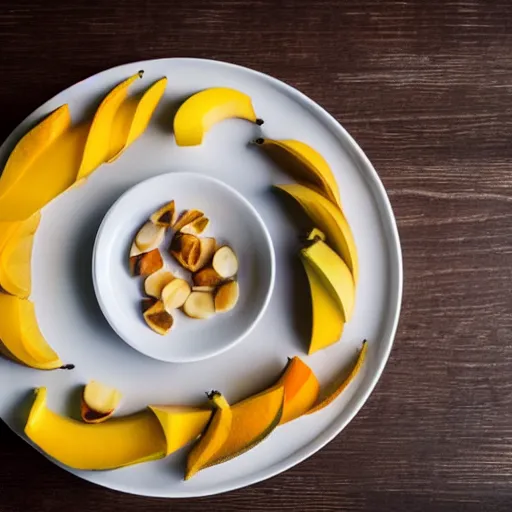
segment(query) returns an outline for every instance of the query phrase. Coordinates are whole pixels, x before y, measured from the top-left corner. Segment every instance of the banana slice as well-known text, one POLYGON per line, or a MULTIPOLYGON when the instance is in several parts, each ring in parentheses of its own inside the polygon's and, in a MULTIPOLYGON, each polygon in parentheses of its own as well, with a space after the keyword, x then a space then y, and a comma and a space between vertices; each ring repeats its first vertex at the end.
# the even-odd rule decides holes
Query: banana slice
POLYGON ((106 420, 112 416, 119 404, 122 397, 121 393, 117 389, 105 385, 99 382, 92 380, 84 387, 81 400, 81 416, 84 422, 89 423, 100 423, 106 420))
POLYGON ((157 299, 161 299, 162 292, 166 285, 168 285, 174 278, 173 274, 165 269, 162 269, 147 277, 144 284, 145 292, 148 296, 154 297, 157 299))
POLYGON ((176 232, 178 232, 185 226, 202 217, 204 217, 204 213, 198 210, 193 209, 191 210, 187 210, 182 213, 173 227, 176 232))
POLYGON ((215 291, 215 287, 213 286, 193 286, 192 289, 192 291, 203 292, 213 292, 215 291))
POLYGON ((166 285, 162 291, 161 297, 166 311, 170 313, 173 310, 182 307, 191 293, 190 285, 183 279, 178 278, 173 280, 166 285))
POLYGON ((239 286, 237 281, 229 281, 219 287, 215 295, 215 308, 216 312, 227 312, 232 310, 235 306, 238 301, 239 297, 239 286))
POLYGON ((158 334, 162 335, 166 335, 171 329, 173 325, 173 317, 165 310, 163 302, 159 300, 155 304, 145 311, 143 315, 145 320, 147 324, 152 330, 158 334))
POLYGON ((158 226, 166 228, 172 227, 176 220, 177 214, 175 207, 175 202, 174 200, 164 206, 154 213, 150 218, 151 222, 158 226))
POLYGON ((208 226, 210 222, 208 218, 203 216, 198 218, 195 220, 184 226, 180 229, 180 233, 194 235, 198 235, 204 232, 208 226))
POLYGON ((187 299, 183 307, 183 310, 186 315, 192 318, 199 319, 205 319, 209 318, 215 314, 215 307, 213 295, 211 293, 201 292, 192 292, 187 299))
POLYGON ((211 266, 209 266, 202 269, 193 275, 193 282, 195 286, 210 286, 214 287, 222 283, 223 279, 211 266))
POLYGON ((219 276, 223 278, 231 278, 237 273, 238 269, 238 261, 236 256, 233 250, 228 246, 223 246, 217 250, 213 258, 212 262, 212 266, 219 276))
POLYGON ((160 270, 163 266, 163 262, 162 257, 158 248, 153 250, 130 258, 130 269, 133 276, 139 276, 146 277, 160 270))
POLYGON ((138 248, 143 252, 148 251, 154 248, 159 245, 162 241, 164 237, 165 233, 165 227, 155 225, 153 222, 149 221, 140 229, 135 238, 135 242, 138 248))

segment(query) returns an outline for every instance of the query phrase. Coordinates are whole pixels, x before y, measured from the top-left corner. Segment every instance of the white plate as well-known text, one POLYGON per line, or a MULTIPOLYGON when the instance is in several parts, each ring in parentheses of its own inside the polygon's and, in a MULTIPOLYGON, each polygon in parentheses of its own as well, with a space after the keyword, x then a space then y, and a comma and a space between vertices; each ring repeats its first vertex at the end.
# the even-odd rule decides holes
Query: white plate
POLYGON ((34 386, 48 386, 49 406, 59 412, 76 411, 76 389, 91 378, 119 387, 125 396, 120 413, 135 411, 150 403, 196 404, 203 401, 205 390, 220 389, 232 403, 269 385, 283 369, 287 357, 298 353, 313 369, 322 383, 328 381, 352 359, 363 338, 370 340, 368 358, 358 378, 329 408, 281 427, 256 448, 231 461, 204 471, 186 483, 182 479, 186 449, 162 460, 107 472, 69 471, 85 479, 113 489, 149 496, 178 497, 211 495, 249 485, 282 472, 316 452, 342 430, 364 404, 378 380, 389 356, 398 321, 402 290, 401 252, 395 220, 382 184, 368 159, 347 132, 326 112, 301 93, 275 79, 244 68, 220 62, 190 59, 166 59, 129 64, 111 69, 83 81, 57 95, 26 119, 0 148, 0 161, 4 161, 16 140, 36 121, 63 103, 69 102, 74 120, 84 116, 115 85, 141 68, 146 72, 134 91, 165 75, 170 78, 166 93, 146 133, 121 158, 95 172, 85 186, 70 190, 44 209, 42 222, 36 236, 33 259, 33 298, 42 332, 65 362, 77 364, 74 371, 39 372, 0 360, 0 415, 15 432, 22 435, 28 394, 34 386), (252 333, 232 349, 219 356, 196 363, 168 364, 142 356, 120 340, 105 320, 95 298, 91 276, 92 251, 96 233, 104 215, 121 194, 139 182, 153 176, 174 171, 208 174, 234 187, 254 205, 269 229, 276 253, 276 279, 274 292, 267 311, 252 333), (252 96, 258 116, 264 119, 263 133, 268 137, 298 139, 310 144, 324 155, 337 177, 345 212, 353 230, 360 257, 360 277, 353 320, 346 327, 341 342, 308 358, 303 355, 307 343, 309 310, 307 284, 296 258, 298 215, 291 215, 269 185, 290 180, 257 149, 246 144, 262 133, 259 127, 237 119, 223 122, 210 131, 201 147, 177 148, 172 136, 172 117, 180 100, 201 89, 219 85, 237 88, 252 96))
MULTIPOLYGON (((93 253, 93 282, 100 306, 113 329, 132 347, 146 355, 160 360, 177 363, 196 361, 217 355, 231 348, 251 332, 264 313, 271 296, 275 275, 275 257, 270 236, 261 218, 249 202, 234 189, 213 178, 197 174, 178 172, 157 176, 138 184, 123 195, 108 212, 99 228, 93 253), (141 315, 142 279, 131 277, 128 267, 129 250, 138 230, 152 214, 171 200, 175 200, 177 210, 200 209, 210 220, 210 224, 202 236, 214 236, 218 244, 227 244, 233 248, 240 262, 237 278, 241 291, 238 303, 232 311, 200 321, 189 318, 180 311, 173 311, 174 323, 172 330, 164 337, 150 330, 141 315)), ((176 276, 187 280, 191 284, 190 273, 181 268, 167 253, 171 232, 159 247, 166 266, 176 276)))

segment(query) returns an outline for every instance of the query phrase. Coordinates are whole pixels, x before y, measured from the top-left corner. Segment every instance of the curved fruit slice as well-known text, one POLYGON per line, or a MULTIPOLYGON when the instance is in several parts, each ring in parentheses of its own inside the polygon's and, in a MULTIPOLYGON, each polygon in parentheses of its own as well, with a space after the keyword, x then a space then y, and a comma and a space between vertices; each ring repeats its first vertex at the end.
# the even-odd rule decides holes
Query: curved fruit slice
POLYGON ((348 266, 354 277, 354 281, 357 283, 359 273, 357 251, 352 232, 349 225, 342 212, 333 204, 320 194, 300 184, 291 184, 289 185, 278 185, 277 188, 291 195, 302 207, 314 223, 320 229, 326 234, 329 242, 338 255, 342 257, 348 266))
POLYGON ((23 298, 28 298, 31 292, 31 261, 33 242, 33 235, 19 239, 11 239, 7 244, 4 250, 0 255, 0 285, 7 293, 23 298))
POLYGON ((184 226, 180 230, 180 232, 185 234, 198 235, 204 232, 208 226, 210 222, 208 218, 203 216, 195 220, 184 226))
POLYGON ((220 449, 209 463, 208 467, 228 461, 246 452, 261 442, 278 426, 281 419, 284 405, 284 387, 273 387, 257 395, 249 398, 232 407, 232 423, 228 438, 220 449))
POLYGON ((183 306, 183 312, 191 318, 198 319, 207 319, 215 314, 215 307, 213 295, 212 293, 193 291, 195 292, 190 293, 183 306))
POLYGON ((204 213, 199 210, 191 209, 193 210, 187 210, 181 213, 176 222, 172 226, 175 231, 178 232, 184 227, 197 220, 204 217, 204 213))
POLYGON ((164 268, 147 277, 144 284, 145 293, 149 296, 159 299, 161 298, 163 289, 174 279, 174 275, 169 271, 164 269, 164 268))
POLYGON ((212 409, 206 408, 199 408, 180 406, 155 405, 149 407, 157 417, 165 434, 167 443, 167 448, 166 455, 173 453, 197 438, 203 432, 211 418, 212 414, 212 409))
POLYGON ((162 291, 161 298, 167 312, 171 313, 175 309, 177 309, 183 306, 191 293, 191 288, 188 282, 184 279, 176 278, 166 285, 162 291))
POLYGON ((307 414, 310 414, 318 411, 326 407, 331 403, 342 393, 358 374, 365 360, 368 348, 368 342, 365 340, 354 365, 348 376, 344 375, 341 381, 336 381, 324 392, 322 397, 316 405, 309 410, 307 414))
POLYGON ((306 259, 302 259, 303 264, 309 281, 311 301, 312 305, 312 330, 308 354, 310 355, 335 343, 340 340, 344 326, 344 318, 336 301, 324 286, 321 278, 310 263, 306 259))
POLYGON ((20 299, 0 292, 0 311, 2 312, 0 320, 0 339, 5 350, 18 362, 37 369, 48 370, 60 368, 63 364, 59 357, 50 347, 39 330, 33 304, 29 301, 20 299))
POLYGON ((223 246, 218 249, 215 253, 212 260, 212 266, 215 271, 223 278, 230 278, 234 276, 238 271, 239 263, 236 255, 232 249, 228 246, 223 246))
POLYGON ((129 416, 118 418, 96 425, 90 425, 61 416, 48 409, 46 403, 46 388, 38 388, 36 392, 36 397, 25 426, 25 433, 41 450, 61 463, 75 469, 84 470, 107 470, 163 458, 166 452, 165 436, 157 418, 148 410, 129 416))
POLYGON ((284 424, 297 418, 308 412, 316 401, 319 393, 319 384, 317 379, 313 372, 299 357, 296 356, 292 359, 290 359, 281 377, 276 384, 276 387, 284 387, 284 402, 282 416, 279 425, 284 424))
POLYGON ((335 178, 329 165, 322 155, 310 146, 302 142, 295 140, 276 140, 260 138, 254 142, 263 147, 271 157, 294 177, 301 181, 315 185, 320 190, 322 195, 336 205, 341 206, 339 191, 335 178))
POLYGON ((0 198, 4 195, 6 191, 18 182, 37 159, 52 143, 70 127, 71 119, 69 108, 67 104, 61 106, 51 113, 31 130, 23 136, 12 151, 1 175, 0 182, 0 198))
POLYGON ((151 251, 139 254, 135 256, 130 256, 129 262, 130 270, 133 276, 139 276, 146 277, 158 271, 163 268, 163 260, 159 249, 153 249, 151 251))
POLYGON ((232 411, 226 399, 218 392, 214 390, 208 397, 216 408, 212 418, 205 432, 200 438, 196 445, 192 449, 188 456, 185 477, 185 481, 191 478, 202 469, 208 466, 213 457, 217 454, 229 437, 232 425, 232 411))
POLYGON ((305 259, 313 268, 320 278, 326 288, 337 301, 343 315, 345 322, 349 321, 352 315, 355 301, 355 286, 353 278, 348 267, 342 259, 324 242, 318 240, 310 246, 301 250, 301 258, 305 259))
POLYGON ((174 320, 171 314, 166 310, 162 301, 158 300, 144 311, 144 302, 143 305, 143 316, 148 326, 156 333, 163 336, 169 332, 173 326, 174 320))
POLYGON ((171 227, 175 222, 177 216, 175 206, 175 201, 173 200, 162 207, 151 215, 150 219, 155 225, 167 228, 171 227))
POLYGON ((135 243, 138 248, 142 252, 150 251, 158 246, 162 241, 165 235, 165 227, 157 226, 152 221, 147 221, 138 232, 135 238, 135 243))
POLYGON ((194 286, 199 287, 207 286, 214 287, 222 283, 223 279, 211 266, 207 266, 199 271, 193 275, 193 280, 194 286))
POLYGON ((126 139, 120 150, 118 150, 109 158, 108 163, 112 162, 118 158, 130 144, 136 140, 146 129, 149 123, 150 119, 163 95, 167 84, 167 78, 164 77, 156 82, 147 89, 137 103, 130 124, 126 139))
POLYGON ((186 100, 178 110, 174 119, 174 130, 177 146, 191 146, 200 145, 206 132, 216 123, 229 118, 238 118, 247 120, 260 125, 264 122, 257 119, 249 96, 235 89, 219 87, 204 90, 195 94, 186 100))
POLYGON ((140 71, 124 81, 111 90, 103 100, 96 112, 92 121, 89 132, 76 178, 78 180, 85 178, 95 170, 100 165, 108 160, 111 141, 111 135, 116 114, 123 101, 126 99, 128 88, 133 82, 143 76, 143 71, 140 71))
POLYGON ((113 415, 120 402, 122 395, 117 389, 107 386, 96 381, 92 380, 84 387, 81 399, 81 418, 87 423, 95 424, 105 421, 113 415))
POLYGON ((234 281, 229 281, 219 287, 215 295, 215 311, 222 313, 231 311, 236 305, 238 301, 239 297, 239 287, 238 282, 234 281))

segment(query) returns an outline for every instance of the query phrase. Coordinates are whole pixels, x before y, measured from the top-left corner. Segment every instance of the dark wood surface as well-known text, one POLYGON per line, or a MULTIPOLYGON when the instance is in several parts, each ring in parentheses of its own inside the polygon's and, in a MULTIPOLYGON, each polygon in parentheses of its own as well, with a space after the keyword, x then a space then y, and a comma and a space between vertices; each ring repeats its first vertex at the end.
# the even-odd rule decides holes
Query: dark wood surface
POLYGON ((200 511, 205 510, 330 511, 512 511, 512 133, 512 3, 508 0, 372 1, 298 0, 216 1, 126 0, 122 2, 74 1, 0 1, 0 140, 43 101, 79 80, 111 66, 135 60, 158 57, 195 56, 230 61, 266 72, 297 87, 329 110, 354 136, 374 163, 388 191, 399 223, 405 263, 405 290, 401 322, 390 362, 374 394, 350 426, 322 451, 286 473, 255 486, 213 498, 170 501, 132 497, 93 486, 74 477, 47 461, 0 423, 0 508, 1 512, 36 511, 200 511))

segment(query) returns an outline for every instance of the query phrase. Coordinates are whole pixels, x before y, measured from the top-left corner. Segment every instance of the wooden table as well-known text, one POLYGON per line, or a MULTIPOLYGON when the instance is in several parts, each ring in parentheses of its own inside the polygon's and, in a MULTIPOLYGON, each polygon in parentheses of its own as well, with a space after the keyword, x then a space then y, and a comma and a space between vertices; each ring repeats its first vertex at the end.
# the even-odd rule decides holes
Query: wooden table
POLYGON ((0 2, 0 78, 1 140, 36 107, 62 89, 105 68, 130 61, 157 57, 194 56, 230 61, 266 72, 296 87, 325 107, 348 129, 371 158, 387 189, 399 223, 405 263, 405 291, 401 321, 390 362, 374 394, 350 426, 322 451, 286 473, 251 488, 208 499, 172 502, 127 496, 88 484, 57 468, 0 424, 0 508, 2 512, 118 511, 310 511, 508 511, 512 510, 512 189, 512 4, 509 0, 371 1, 300 0, 214 1, 125 0, 106 7, 93 0, 0 2))

